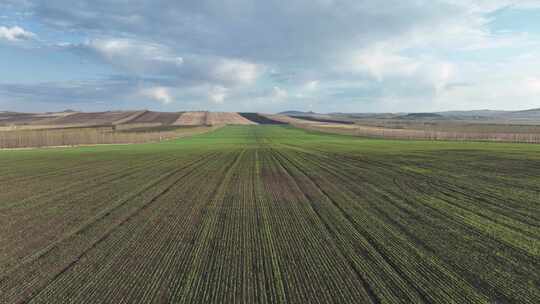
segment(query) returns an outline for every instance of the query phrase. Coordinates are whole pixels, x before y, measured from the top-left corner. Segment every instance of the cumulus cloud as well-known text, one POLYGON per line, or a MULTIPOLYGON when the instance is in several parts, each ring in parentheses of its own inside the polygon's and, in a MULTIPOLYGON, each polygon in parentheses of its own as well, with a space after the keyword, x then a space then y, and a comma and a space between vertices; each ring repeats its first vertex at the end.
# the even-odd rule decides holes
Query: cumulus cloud
POLYGON ((89 55, 100 61, 109 64, 126 73, 142 77, 153 75, 178 86, 198 86, 202 84, 211 84, 217 87, 234 86, 248 86, 254 84, 264 71, 264 66, 243 60, 232 58, 225 58, 217 56, 182 53, 164 45, 131 38, 100 38, 77 44, 65 43, 58 43, 57 47, 76 52, 85 56, 89 55))
POLYGON ((304 89, 308 91, 313 91, 318 89, 319 85, 319 81, 317 80, 307 82, 304 86, 304 89))
POLYGON ((352 64, 347 66, 353 70, 359 72, 363 72, 372 77, 381 83, 386 79, 401 80, 414 79, 414 81, 432 85, 436 91, 443 89, 456 75, 455 66, 451 63, 447 62, 443 60, 426 57, 410 57, 399 54, 401 53, 388 51, 384 48, 376 47, 361 52, 352 58, 352 64))
POLYGON ((148 88, 142 89, 141 94, 153 100, 155 100, 164 104, 169 104, 174 101, 168 88, 164 87, 150 87, 152 88, 148 88))
POLYGON ((214 103, 219 104, 223 104, 227 95, 229 91, 229 89, 225 87, 221 86, 215 86, 210 89, 208 96, 210 100, 214 103))
POLYGON ((33 33, 22 28, 18 26, 9 27, 1 26, 0 27, 0 40, 6 40, 10 42, 23 41, 32 39, 37 36, 33 33))
MULTIPOLYGON (((116 73, 127 79, 141 79, 142 83, 131 80, 136 92, 144 91, 147 98, 165 103, 170 99, 182 104, 204 99, 211 106, 235 107, 249 102, 262 104, 266 101, 288 100, 300 103, 304 99, 323 111, 333 105, 357 111, 372 110, 418 111, 452 106, 451 99, 463 98, 465 108, 476 108, 474 101, 483 106, 491 102, 494 106, 506 102, 512 94, 521 98, 523 106, 532 105, 538 73, 522 64, 532 59, 518 58, 521 53, 530 52, 536 57, 540 51, 540 33, 493 31, 491 27, 499 10, 527 10, 540 8, 537 0, 423 0, 417 1, 385 0, 384 5, 374 0, 293 0, 284 5, 281 0, 251 1, 228 0, 222 1, 202 0, 193 2, 162 0, 111 1, 101 0, 25 0, 24 9, 31 13, 32 20, 55 34, 70 32, 80 35, 78 42, 59 45, 59 49, 77 52, 86 60, 112 67, 116 73), (500 83, 520 83, 521 93, 500 83), (492 84, 497 94, 482 98, 492 84), (500 79, 492 79, 492 75, 499 75, 500 79), (315 100, 328 100, 319 104, 315 100)), ((5 0, 10 10, 17 6, 17 1, 5 0)), ((279 111, 284 103, 273 103, 279 111)), ((129 90, 122 90, 126 94, 134 94, 129 90)))
POLYGON ((259 76, 262 71, 262 67, 256 64, 240 60, 220 59, 216 64, 212 72, 213 76, 218 80, 228 83, 248 84, 252 84, 259 76))
POLYGON ((233 0, 219 1, 206 0, 179 3, 173 0, 144 1, 140 0, 133 3, 86 0, 52 0, 48 1, 36 1, 34 7, 35 14, 44 22, 54 27, 76 29, 83 31, 95 31, 112 35, 127 33, 150 40, 156 40, 197 53, 202 52, 229 58, 242 58, 249 61, 259 61, 288 62, 292 60, 313 61, 328 60, 337 53, 359 47, 411 31, 419 27, 433 25, 451 15, 468 13, 461 6, 443 1, 416 1, 405 4, 399 0, 387 0, 383 7, 378 1, 358 0, 324 1, 296 0, 285 6, 281 0, 258 1, 253 3, 233 0))
MULTIPOLYGON (((112 60, 129 56, 133 56, 157 60, 169 61, 171 60, 170 56, 165 55, 164 47, 156 44, 145 44, 137 41, 126 39, 113 39, 103 40, 97 39, 88 43, 88 45, 104 56, 112 60)), ((178 63, 182 64, 182 57, 178 58, 174 58, 174 62, 178 59, 178 63)))
POLYGON ((288 93, 286 90, 276 86, 272 88, 272 90, 271 99, 275 101, 282 101, 287 99, 288 97, 288 93))
POLYGON ((418 70, 420 63, 412 59, 392 53, 385 52, 379 49, 375 49, 373 50, 368 50, 360 52, 353 60, 353 64, 351 67, 359 71, 365 71, 379 81, 382 81, 384 77, 391 76, 410 76, 418 70))
POLYGON ((69 48, 89 53, 96 56, 101 59, 110 64, 126 71, 140 74, 151 73, 172 74, 177 73, 185 61, 181 56, 176 55, 171 49, 161 44, 147 42, 134 39, 118 38, 111 38, 105 39, 101 38, 92 40, 79 44, 60 44, 59 47, 69 48))

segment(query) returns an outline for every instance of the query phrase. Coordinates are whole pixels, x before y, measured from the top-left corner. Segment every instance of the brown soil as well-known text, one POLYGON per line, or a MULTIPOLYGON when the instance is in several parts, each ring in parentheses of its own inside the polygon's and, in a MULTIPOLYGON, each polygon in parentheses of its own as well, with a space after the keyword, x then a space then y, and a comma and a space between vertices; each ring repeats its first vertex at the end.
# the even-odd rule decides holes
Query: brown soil
POLYGON ((128 112, 106 112, 84 113, 77 113, 56 119, 52 122, 55 124, 65 125, 74 124, 99 125, 103 125, 112 124, 118 121, 120 121, 133 115, 139 113, 130 111, 128 112))
POLYGON ((182 113, 178 119, 172 124, 175 125, 187 125, 191 126, 200 125, 205 125, 207 121, 207 118, 208 112, 202 111, 199 111, 195 112, 188 112, 182 113))
POLYGON ((129 123, 160 123, 163 125, 170 125, 176 122, 182 113, 174 112, 160 112, 146 111, 141 115, 134 119, 129 121, 129 123))
POLYGON ((211 125, 222 125, 226 124, 245 125, 255 125, 256 123, 249 120, 243 117, 239 114, 235 112, 212 112, 208 114, 207 123, 211 125))

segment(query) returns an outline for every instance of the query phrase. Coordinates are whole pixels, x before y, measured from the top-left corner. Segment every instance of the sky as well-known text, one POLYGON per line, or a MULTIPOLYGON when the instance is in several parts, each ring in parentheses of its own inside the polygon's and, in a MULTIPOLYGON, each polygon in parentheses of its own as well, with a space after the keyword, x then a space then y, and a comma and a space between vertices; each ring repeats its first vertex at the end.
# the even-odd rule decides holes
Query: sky
POLYGON ((420 112, 481 109, 518 110, 540 107, 540 0, 264 0, 15 0, 0 0, 0 111, 38 112, 71 109, 81 111, 144 109, 163 111, 199 110, 277 112, 287 110, 326 112, 420 112))

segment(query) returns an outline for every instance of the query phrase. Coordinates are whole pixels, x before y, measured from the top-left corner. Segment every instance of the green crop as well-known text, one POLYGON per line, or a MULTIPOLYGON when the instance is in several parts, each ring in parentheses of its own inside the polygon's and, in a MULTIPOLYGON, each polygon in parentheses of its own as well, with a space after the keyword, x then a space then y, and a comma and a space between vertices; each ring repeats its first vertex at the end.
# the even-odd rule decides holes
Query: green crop
POLYGON ((0 151, 0 303, 440 303, 540 303, 540 145, 466 142, 397 141, 324 134, 285 126, 229 126, 201 135, 162 143, 6 151, 0 151))

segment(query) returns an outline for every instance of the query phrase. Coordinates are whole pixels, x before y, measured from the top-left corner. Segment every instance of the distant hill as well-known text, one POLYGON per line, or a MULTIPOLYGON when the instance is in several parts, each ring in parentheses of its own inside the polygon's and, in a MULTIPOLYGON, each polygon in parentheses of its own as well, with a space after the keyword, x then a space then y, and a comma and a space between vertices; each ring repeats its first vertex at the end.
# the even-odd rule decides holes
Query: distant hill
POLYGON ((502 116, 509 119, 530 120, 540 120, 540 108, 536 108, 538 109, 531 109, 527 110, 510 112, 502 114, 504 115, 502 116))
POLYGON ((408 113, 350 113, 334 112, 336 113, 332 113, 328 114, 328 115, 340 117, 355 118, 390 118, 402 115, 406 115, 408 113))
POLYGON ((61 128, 84 127, 112 127, 123 130, 128 129, 148 127, 166 127, 228 125, 269 124, 281 124, 280 122, 272 120, 262 114, 256 113, 221 112, 199 111, 175 112, 158 112, 146 110, 138 111, 117 111, 95 112, 81 112, 71 111, 40 113, 28 113, 0 112, 0 129, 38 129, 61 128))
POLYGON ((307 112, 299 111, 286 111, 278 113, 279 115, 294 116, 309 116, 322 115, 317 113, 316 113, 312 111, 307 112))
MULTIPOLYGON (((219 112, 201 111, 179 112, 156 112, 147 110, 131 111, 115 111, 95 112, 91 113, 68 110, 61 112, 33 113, 21 113, 4 110, 0 112, 0 128, 54 128, 80 126, 117 126, 124 128, 136 125, 153 126, 182 126, 205 125, 238 124, 261 124, 274 123, 267 116, 256 113, 219 112)), ((540 124, 540 108, 521 110, 522 111, 498 111, 489 109, 466 111, 451 111, 416 113, 351 113, 337 112, 326 114, 318 113, 311 111, 304 111, 292 110, 279 113, 280 115, 310 121, 350 124, 361 121, 397 121, 432 120, 498 123, 540 124)))
POLYGON ((518 111, 477 110, 467 111, 450 111, 440 112, 436 113, 447 117, 459 119, 488 119, 492 120, 496 119, 501 120, 540 120, 540 108, 535 108, 537 109, 533 109, 518 111))
POLYGON ((329 115, 325 115, 325 117, 313 116, 297 116, 289 115, 289 117, 310 121, 327 123, 331 123, 348 124, 354 124, 354 122, 352 121, 338 119, 334 119, 324 118, 329 115))
POLYGON ((495 117, 503 114, 507 112, 506 111, 486 110, 473 110, 469 111, 451 111, 435 112, 438 114, 448 117, 495 117))
POLYGON ((418 119, 443 119, 444 117, 445 116, 435 113, 410 113, 408 114, 396 117, 398 119, 413 119, 411 120, 418 119))
POLYGON ((514 113, 520 113, 529 112, 540 113, 540 108, 533 108, 535 109, 531 109, 519 111, 515 111, 514 113))
POLYGON ((481 110, 459 111, 426 112, 422 113, 351 113, 337 112, 325 114, 317 113, 311 111, 307 112, 297 111, 287 111, 278 113, 282 115, 301 117, 311 117, 331 119, 349 120, 366 119, 403 119, 412 120, 416 119, 423 120, 437 119, 454 120, 495 121, 540 122, 540 107, 534 109, 515 111, 507 111, 483 109, 481 110))

